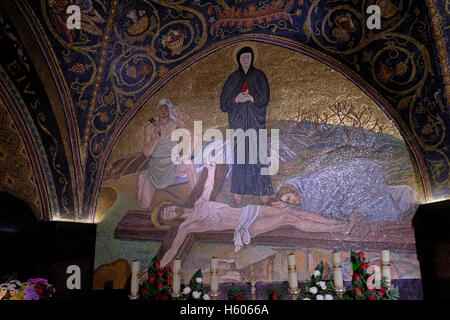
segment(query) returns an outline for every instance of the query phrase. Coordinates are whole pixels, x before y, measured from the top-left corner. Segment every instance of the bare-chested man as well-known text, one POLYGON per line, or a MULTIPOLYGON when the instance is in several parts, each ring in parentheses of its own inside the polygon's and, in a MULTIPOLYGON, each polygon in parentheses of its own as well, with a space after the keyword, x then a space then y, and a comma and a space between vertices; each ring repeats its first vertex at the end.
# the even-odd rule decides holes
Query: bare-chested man
POLYGON ((336 220, 323 217, 316 213, 293 208, 281 201, 273 202, 271 206, 256 206, 250 205, 243 208, 233 208, 224 203, 209 200, 213 189, 216 164, 212 163, 207 163, 208 174, 202 194, 195 204, 194 208, 181 208, 175 205, 160 208, 160 217, 164 223, 180 219, 184 220, 179 226, 175 237, 170 247, 161 259, 161 265, 165 266, 173 260, 187 236, 191 233, 214 231, 235 230, 234 237, 235 252, 239 251, 244 245, 250 243, 250 238, 283 226, 292 226, 302 231, 309 232, 336 232, 348 234, 361 218, 355 210, 347 220, 336 220))
POLYGON ((171 156, 172 150, 178 141, 171 141, 172 132, 176 129, 184 129, 188 130, 193 138, 192 130, 186 125, 182 119, 176 117, 172 103, 167 99, 162 99, 157 106, 156 111, 158 118, 156 121, 147 125, 144 132, 145 137, 142 150, 145 156, 150 157, 146 172, 140 175, 138 179, 138 203, 141 208, 146 208, 150 207, 155 191, 160 189, 164 189, 171 185, 177 176, 187 175, 189 185, 192 189, 197 182, 197 176, 194 165, 185 163, 177 164, 173 162, 171 156))

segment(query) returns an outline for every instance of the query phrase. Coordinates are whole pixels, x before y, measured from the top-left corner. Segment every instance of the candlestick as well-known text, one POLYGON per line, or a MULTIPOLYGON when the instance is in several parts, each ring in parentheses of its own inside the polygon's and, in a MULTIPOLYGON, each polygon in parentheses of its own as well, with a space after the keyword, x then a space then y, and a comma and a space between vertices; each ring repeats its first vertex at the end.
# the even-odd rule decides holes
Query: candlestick
POLYGON ((342 270, 340 253, 339 253, 335 251, 332 255, 333 257, 333 275, 334 285, 336 293, 341 295, 345 292, 343 278, 342 270))
POLYGON ((219 292, 219 288, 218 267, 218 258, 214 256, 211 260, 210 267, 210 276, 211 280, 210 291, 209 296, 214 300, 218 298, 219 292))
POLYGON ((140 270, 140 262, 136 260, 134 260, 132 264, 132 271, 131 284, 131 288, 130 292, 129 299, 134 300, 138 298, 139 297, 138 293, 139 289, 139 283, 138 274, 140 270))
POLYGON ((297 287, 297 289, 288 288, 288 292, 290 296, 291 300, 297 300, 299 295, 300 291, 297 287))
POLYGON ((288 276, 289 288, 294 292, 298 291, 298 282, 296 266, 296 261, 295 256, 293 253, 289 254, 287 258, 288 264, 288 276))
POLYGON ((381 250, 380 254, 381 274, 382 277, 386 278, 386 283, 389 288, 391 285, 390 265, 390 254, 389 250, 381 250))
POLYGON ((180 296, 181 278, 181 259, 177 258, 176 258, 173 263, 173 271, 172 290, 172 297, 176 298, 180 296))

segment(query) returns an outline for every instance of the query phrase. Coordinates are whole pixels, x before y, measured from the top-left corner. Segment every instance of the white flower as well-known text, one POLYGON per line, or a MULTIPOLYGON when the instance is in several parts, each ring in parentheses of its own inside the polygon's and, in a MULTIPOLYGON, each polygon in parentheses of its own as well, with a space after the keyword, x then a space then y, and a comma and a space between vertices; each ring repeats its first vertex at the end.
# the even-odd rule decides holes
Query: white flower
POLYGON ((194 299, 199 299, 201 295, 201 292, 195 291, 194 292, 193 290, 192 295, 194 299))
POLYGON ((191 292, 191 288, 189 287, 185 287, 183 290, 183 294, 187 295, 188 294, 191 292))
POLYGON ((319 281, 317 284, 322 288, 320 289, 325 290, 327 287, 326 283, 324 282, 326 281, 319 281))
POLYGON ((203 296, 203 300, 210 300, 210 296, 208 294, 204 294, 203 296))
POLYGON ((317 294, 318 290, 317 287, 311 287, 309 290, 309 292, 313 294, 317 294))
POLYGON ((313 273, 314 276, 317 277, 321 275, 321 272, 319 270, 315 270, 313 273))
POLYGON ((333 296, 329 294, 326 294, 325 296, 325 300, 333 300, 333 296))
POLYGON ((312 300, 309 298, 305 298, 302 300, 312 300))
POLYGON ((316 298, 316 300, 324 300, 325 299, 323 295, 317 295, 316 298))
POLYGON ((197 283, 202 283, 203 281, 204 280, 200 277, 197 277, 196 280, 197 283))

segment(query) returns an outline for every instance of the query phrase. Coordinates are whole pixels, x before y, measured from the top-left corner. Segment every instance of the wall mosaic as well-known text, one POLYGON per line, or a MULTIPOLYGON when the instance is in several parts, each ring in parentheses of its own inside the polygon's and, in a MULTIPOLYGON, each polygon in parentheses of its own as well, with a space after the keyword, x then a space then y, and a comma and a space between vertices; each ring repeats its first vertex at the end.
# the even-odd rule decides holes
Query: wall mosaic
MULTIPOLYGON (((71 154, 62 151, 63 140, 54 128, 46 127, 53 135, 54 141, 41 129, 48 158, 56 160, 52 170, 58 195, 58 211, 67 218, 95 221, 95 210, 107 163, 115 144, 127 125, 150 98, 174 76, 211 53, 241 41, 253 41, 270 43, 304 53, 333 67, 355 83, 373 99, 395 123, 414 156, 423 187, 425 203, 448 197, 449 182, 448 175, 448 96, 443 38, 448 32, 447 2, 400 0, 334 1, 317 0, 217 1, 157 1, 45 0, 29 2, 18 0, 14 4, 28 24, 35 40, 40 44, 42 52, 23 53, 33 55, 42 54, 54 72, 53 76, 63 99, 64 116, 63 123, 67 124, 71 154), (382 29, 370 31, 365 28, 366 14, 364 8, 371 4, 378 4, 382 9, 382 29), (79 4, 82 9, 82 30, 69 30, 64 22, 67 17, 64 9, 70 4, 79 4)), ((56 123, 51 119, 53 112, 48 109, 46 121, 56 123)), ((27 104, 31 110, 34 102, 30 100, 27 104)), ((41 101, 40 110, 48 106, 41 101)))
POLYGON ((29 157, 26 145, 22 139, 21 134, 9 113, 4 101, 0 100, 0 141, 1 146, 0 155, 0 188, 5 191, 15 195, 26 202, 40 219, 46 218, 41 215, 43 211, 40 197, 40 193, 37 185, 35 173, 29 157))
MULTIPOLYGON (((329 67, 305 55, 272 45, 259 43, 252 46, 258 52, 254 67, 263 69, 269 81, 271 98, 267 113, 267 127, 280 129, 280 169, 272 178, 273 190, 279 190, 289 179, 316 173, 329 167, 353 159, 369 159, 383 168, 390 188, 414 190, 419 197, 423 197, 420 181, 407 146, 395 125, 364 92, 346 78, 329 67), (359 123, 355 119, 365 119, 359 123)), ((110 205, 98 221, 98 232, 96 256, 96 267, 109 263, 121 257, 131 260, 149 261, 157 253, 166 262, 164 258, 175 242, 176 227, 162 223, 158 217, 162 203, 176 203, 186 208, 192 192, 185 176, 178 177, 167 187, 156 191, 150 206, 144 209, 139 201, 141 175, 145 176, 150 165, 142 151, 150 118, 158 118, 156 107, 161 99, 169 97, 174 105, 174 113, 190 127, 194 120, 203 120, 204 126, 223 130, 228 126, 227 115, 219 109, 221 91, 230 71, 238 67, 234 57, 238 49, 246 44, 240 43, 212 53, 173 78, 150 99, 127 126, 116 144, 108 164, 99 200, 110 205)), ((295 251, 302 280, 306 280, 319 256, 324 257, 331 256, 331 250, 359 249, 372 251, 376 261, 376 250, 387 248, 396 254, 396 263, 392 273, 397 278, 418 278, 419 269, 415 254, 415 245, 410 221, 410 213, 389 222, 380 214, 376 222, 364 220, 356 231, 347 236, 326 232, 306 232, 273 224, 272 229, 261 238, 253 237, 250 245, 237 252, 233 249, 232 232, 223 232, 192 230, 176 253, 183 258, 183 273, 187 279, 190 273, 201 267, 204 274, 209 274, 209 260, 212 255, 221 257, 221 278, 223 282, 244 281, 252 272, 259 275, 259 281, 282 281, 285 276, 285 256, 290 249, 295 251)), ((257 197, 246 196, 241 204, 235 204, 230 190, 233 179, 229 173, 218 188, 214 201, 221 204, 221 212, 232 215, 231 209, 259 204, 257 197)), ((334 198, 338 190, 326 194, 327 199, 334 198)), ((354 197, 347 186, 345 199, 354 197)), ((200 177, 204 168, 200 165, 195 168, 200 177)), ((330 202, 319 196, 316 200, 320 203, 330 202)), ((371 189, 378 188, 371 182, 371 189)))

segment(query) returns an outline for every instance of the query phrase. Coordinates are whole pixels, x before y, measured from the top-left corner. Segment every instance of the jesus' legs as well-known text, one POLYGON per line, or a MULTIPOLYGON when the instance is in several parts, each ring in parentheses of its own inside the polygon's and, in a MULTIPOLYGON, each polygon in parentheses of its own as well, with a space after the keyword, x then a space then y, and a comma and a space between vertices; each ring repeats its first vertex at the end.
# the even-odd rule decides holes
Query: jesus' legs
POLYGON ((251 234, 254 236, 258 234, 270 231, 283 226, 290 225, 302 231, 309 232, 340 232, 347 233, 351 230, 358 220, 358 215, 352 215, 349 221, 337 221, 322 217, 317 214, 294 209, 291 208, 276 210, 272 207, 268 207, 262 206, 258 217, 250 228, 251 234))

